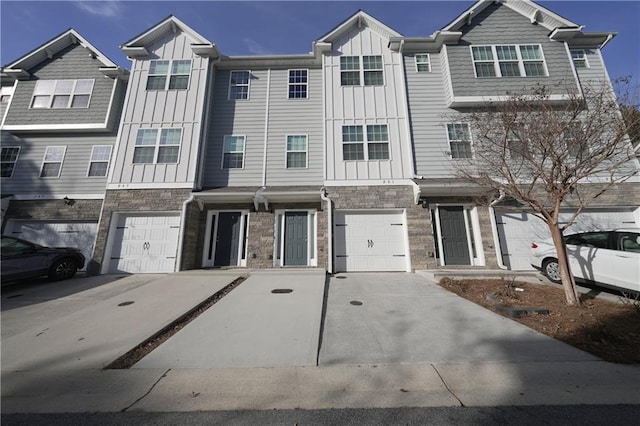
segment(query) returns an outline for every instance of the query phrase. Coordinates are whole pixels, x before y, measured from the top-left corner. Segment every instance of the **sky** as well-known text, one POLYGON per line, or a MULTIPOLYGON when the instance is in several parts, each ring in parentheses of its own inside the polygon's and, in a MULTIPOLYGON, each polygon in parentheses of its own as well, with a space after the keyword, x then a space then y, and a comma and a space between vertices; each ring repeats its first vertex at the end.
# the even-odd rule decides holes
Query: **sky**
MULTIPOLYGON (((405 36, 426 36, 443 27, 475 2, 470 1, 176 1, 29 1, 0 0, 0 64, 7 65, 68 29, 73 28, 105 55, 120 66, 130 69, 130 63, 118 47, 172 14, 216 45, 224 55, 298 54, 310 52, 313 41, 323 36, 358 10, 363 10, 405 36)), ((635 82, 640 82, 640 0, 628 1, 575 1, 538 1, 542 5, 577 24, 584 25, 587 32, 618 32, 617 36, 602 50, 611 78, 632 76, 635 82)))

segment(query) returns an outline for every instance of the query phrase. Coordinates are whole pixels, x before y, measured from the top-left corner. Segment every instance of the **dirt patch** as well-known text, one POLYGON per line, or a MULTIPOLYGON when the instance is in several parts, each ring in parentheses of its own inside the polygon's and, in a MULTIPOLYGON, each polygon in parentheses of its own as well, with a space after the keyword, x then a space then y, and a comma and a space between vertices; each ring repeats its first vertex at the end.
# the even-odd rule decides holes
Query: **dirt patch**
POLYGON ((171 324, 105 367, 104 369, 128 369, 183 328, 192 321, 216 303, 249 277, 243 276, 238 278, 211 296, 171 324))
POLYGON ((462 297, 531 328, 546 335, 562 341, 607 361, 619 363, 640 363, 640 299, 626 298, 623 304, 603 300, 583 297, 581 307, 570 307, 565 304, 564 292, 560 286, 554 286, 521 282, 502 279, 473 279, 457 280, 445 278, 438 283, 444 288, 462 297), (541 308, 550 311, 545 315, 532 313, 516 318, 507 314, 508 309, 499 313, 499 306, 510 308, 541 308))

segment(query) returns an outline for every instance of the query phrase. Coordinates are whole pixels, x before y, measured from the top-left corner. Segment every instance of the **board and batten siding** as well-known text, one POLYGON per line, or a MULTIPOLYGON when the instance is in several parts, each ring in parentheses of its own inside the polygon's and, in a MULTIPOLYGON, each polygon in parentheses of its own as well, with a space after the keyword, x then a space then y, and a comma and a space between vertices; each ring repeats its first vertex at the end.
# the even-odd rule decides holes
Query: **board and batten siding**
POLYGON ((446 123, 452 120, 452 115, 456 112, 446 107, 446 86, 444 82, 446 75, 443 66, 446 62, 441 60, 443 55, 439 53, 430 53, 431 72, 417 72, 415 64, 415 54, 408 54, 404 56, 405 70, 414 154, 416 166, 416 174, 429 178, 441 178, 452 177, 454 172, 449 155, 449 149, 446 130, 446 123))
POLYGON ((447 45, 446 49, 451 75, 454 96, 482 96, 503 95, 507 93, 529 90, 539 84, 545 86, 555 94, 576 93, 577 87, 570 58, 568 58, 564 42, 553 41, 548 38, 549 30, 539 25, 534 25, 525 17, 505 6, 493 3, 472 19, 471 25, 462 27, 463 36, 458 44, 447 45), (512 45, 515 44, 540 44, 548 71, 548 77, 503 77, 475 78, 471 49, 472 45, 512 45))
POLYGON ((32 74, 30 79, 18 81, 4 124, 5 126, 34 125, 49 125, 102 124, 106 123, 113 91, 117 80, 105 76, 99 69, 103 65, 100 60, 90 57, 90 51, 79 45, 71 45, 28 71, 32 74), (94 79, 94 84, 88 108, 30 108, 34 90, 37 80, 68 80, 70 79, 94 79))
POLYGON ((203 122, 203 109, 205 104, 210 60, 193 54, 190 45, 193 41, 182 32, 166 34, 151 46, 147 46, 149 57, 141 59, 133 59, 131 73, 122 118, 117 155, 109 182, 109 189, 134 189, 138 183, 147 186, 170 184, 192 189, 196 181, 198 166, 199 147, 203 122), (178 162, 174 164, 134 164, 133 160, 137 131, 143 128, 161 129, 168 128, 182 128, 182 137, 178 162), (188 88, 184 90, 145 90, 151 60, 171 60, 189 59, 192 61, 188 88))
POLYGON ((403 82, 402 58, 399 54, 388 49, 388 41, 366 26, 361 28, 354 27, 338 40, 334 41, 332 52, 324 57, 325 112, 326 156, 326 180, 383 180, 412 178, 412 156, 407 124, 408 116, 404 102, 405 90, 403 82), (344 161, 342 147, 342 125, 362 125, 366 135, 366 125, 383 124, 388 125, 390 160, 356 161, 344 161), (383 60, 384 86, 341 86, 340 59, 342 55, 347 56, 372 55, 381 55, 383 60))
POLYGON ((49 136, 35 135, 22 137, 19 143, 8 143, 7 146, 19 146, 21 150, 11 178, 2 178, 1 184, 3 193, 18 195, 23 194, 33 195, 38 194, 104 194, 107 177, 87 177, 92 151, 92 146, 97 145, 114 145, 116 138, 115 134, 100 136, 93 134, 77 134, 71 135, 61 135, 49 136), (67 146, 59 178, 40 178, 40 173, 47 146, 67 146))

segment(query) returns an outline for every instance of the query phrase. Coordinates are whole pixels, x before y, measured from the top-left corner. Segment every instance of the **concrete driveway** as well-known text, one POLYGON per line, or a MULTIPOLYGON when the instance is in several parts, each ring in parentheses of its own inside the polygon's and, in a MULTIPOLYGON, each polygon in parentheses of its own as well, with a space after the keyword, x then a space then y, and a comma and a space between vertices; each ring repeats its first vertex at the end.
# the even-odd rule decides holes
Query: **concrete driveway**
POLYGON ((329 284, 324 330, 318 365, 437 362, 517 362, 540 361, 587 361, 597 359, 584 352, 534 331, 514 321, 502 317, 473 303, 448 292, 420 275, 403 273, 349 273, 332 277, 329 284))

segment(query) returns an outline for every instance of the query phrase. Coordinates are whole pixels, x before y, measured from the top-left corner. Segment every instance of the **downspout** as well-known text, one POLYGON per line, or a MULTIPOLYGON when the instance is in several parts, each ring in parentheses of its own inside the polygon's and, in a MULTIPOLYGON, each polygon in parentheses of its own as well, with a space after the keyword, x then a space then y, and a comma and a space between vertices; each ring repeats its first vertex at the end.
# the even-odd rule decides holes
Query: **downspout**
POLYGON ((498 198, 492 201, 489 206, 489 210, 491 222, 492 226, 491 226, 496 254, 496 258, 499 268, 506 270, 508 269, 503 263, 499 237, 498 233, 494 207, 497 203, 501 202, 505 197, 506 195, 503 190, 500 190, 500 194, 498 198))
POLYGON ((320 195, 322 200, 327 203, 327 221, 328 225, 327 232, 327 257, 328 255, 327 264, 327 272, 332 275, 333 271, 333 265, 332 242, 333 241, 332 234, 332 203, 331 199, 327 196, 325 187, 322 187, 320 195))
POLYGON ((270 89, 271 69, 269 68, 267 76, 267 92, 265 108, 264 137, 263 163, 262 187, 266 187, 267 173, 267 157, 269 126, 269 113, 270 93, 270 89))
POLYGON ((181 219, 179 231, 178 242, 179 245, 176 260, 176 264, 174 270, 177 272, 181 271, 182 252, 184 245, 184 239, 186 219, 186 212, 188 204, 195 200, 195 196, 192 194, 188 199, 183 202, 181 214, 181 219))

